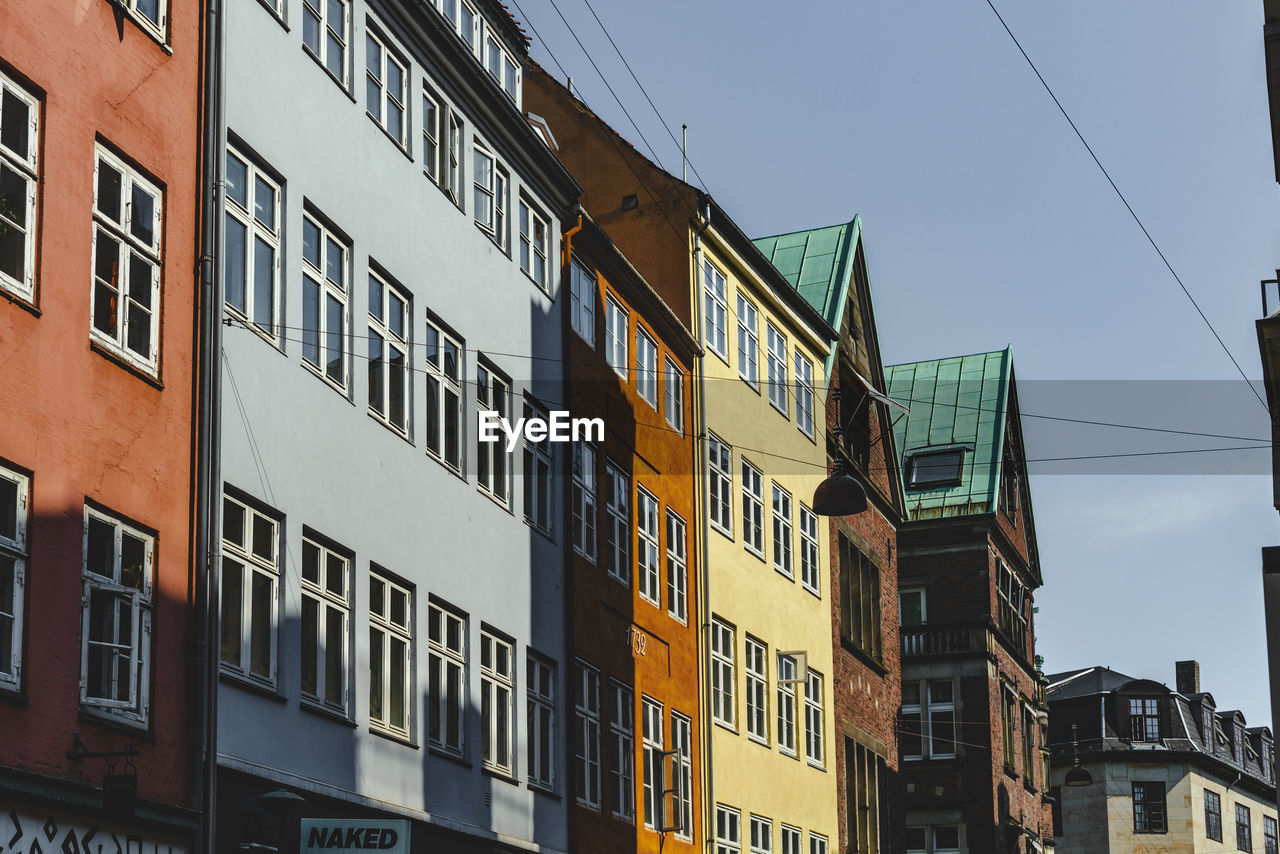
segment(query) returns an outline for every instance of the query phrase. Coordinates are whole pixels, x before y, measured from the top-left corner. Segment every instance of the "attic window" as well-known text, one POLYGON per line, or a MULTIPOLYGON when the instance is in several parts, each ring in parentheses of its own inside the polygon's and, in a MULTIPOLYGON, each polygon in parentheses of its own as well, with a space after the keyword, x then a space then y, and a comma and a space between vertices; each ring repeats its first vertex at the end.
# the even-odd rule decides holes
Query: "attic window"
POLYGON ((913 454, 909 459, 909 488, 920 489, 956 485, 961 482, 961 470, 964 454, 964 449, 953 449, 942 451, 913 454))

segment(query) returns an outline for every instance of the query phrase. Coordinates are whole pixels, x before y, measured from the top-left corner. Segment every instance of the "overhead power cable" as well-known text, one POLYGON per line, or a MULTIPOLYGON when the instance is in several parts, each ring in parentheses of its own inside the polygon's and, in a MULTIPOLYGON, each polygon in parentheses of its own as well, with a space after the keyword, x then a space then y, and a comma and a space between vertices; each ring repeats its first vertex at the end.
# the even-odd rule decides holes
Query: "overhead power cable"
POLYGON ((1269 408, 1198 303, 1101 161, 1000 13, 992 0, 986 2, 1074 132, 1163 263, 1197 312, 1260 404, 1270 413, 1269 408))

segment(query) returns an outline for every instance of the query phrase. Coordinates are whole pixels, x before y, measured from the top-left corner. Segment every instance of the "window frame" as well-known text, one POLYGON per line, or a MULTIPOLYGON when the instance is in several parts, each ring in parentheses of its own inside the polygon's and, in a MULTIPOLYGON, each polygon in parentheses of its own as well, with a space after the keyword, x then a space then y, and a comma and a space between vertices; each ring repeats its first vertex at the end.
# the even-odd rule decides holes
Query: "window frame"
POLYGON ((630 586, 631 568, 631 479, 625 471, 611 460, 607 460, 605 472, 606 550, 606 570, 609 576, 625 586, 630 586))
POLYGON ((428 654, 430 708, 428 714, 428 740, 432 748, 460 758, 464 756, 467 744, 465 710, 469 692, 468 653, 468 615, 432 598, 428 606, 428 654), (456 667, 456 698, 449 695, 449 670, 456 667), (457 727, 455 743, 449 739, 448 720, 452 711, 457 727), (450 624, 456 625, 457 646, 450 645, 450 624))
POLYGON ((482 623, 480 648, 481 734, 481 760, 483 767, 507 777, 513 776, 515 769, 515 742, 516 726, 514 714, 515 679, 514 675, 515 643, 512 639, 482 623), (498 651, 502 647, 506 652, 506 670, 500 668, 498 651), (506 712, 504 729, 498 710, 504 707, 506 712), (501 701, 505 690, 505 702, 501 701))
POLYGON ((712 715, 713 721, 736 731, 736 627, 713 615, 711 629, 712 641, 710 646, 711 674, 712 715))
POLYGON ((788 392, 789 387, 788 346, 787 336, 780 331, 771 321, 766 319, 768 383, 769 387, 769 400, 774 409, 789 419, 790 411, 788 392))
MULTIPOLYGON (((7 621, 8 627, 10 656, 8 661, 0 661, 0 690, 21 690, 24 655, 24 640, 23 625, 27 564, 29 560, 27 529, 29 524, 31 480, 30 476, 0 463, 0 480, 12 483, 14 493, 14 514, 12 520, 13 537, 0 533, 0 562, 9 562, 11 573, 9 595, 11 612, 0 611, 0 632, 7 621)), ((7 529, 8 519, 3 521, 7 529)))
POLYGON ((576 659, 577 675, 575 682, 575 742, 574 761, 575 799, 578 804, 596 810, 602 809, 603 797, 601 774, 601 733, 600 674, 598 670, 580 659, 576 659))
POLYGON ((549 220, 531 203, 521 195, 519 205, 520 268, 544 292, 549 291, 552 258, 549 248, 549 242, 551 234, 549 220), (541 237, 539 240, 539 226, 541 230, 541 237))
POLYGON ((220 634, 219 665, 220 670, 274 690, 278 688, 279 670, 280 585, 283 575, 280 552, 280 519, 234 495, 227 495, 224 488, 222 508, 222 561, 219 571, 219 589, 222 630, 220 634), (226 586, 228 562, 238 563, 240 567, 240 635, 236 664, 226 660, 224 648, 227 633, 226 618, 230 611, 226 586), (268 644, 268 672, 263 674, 254 673, 252 661, 255 624, 259 620, 265 620, 264 634, 268 644), (258 614, 251 592, 253 584, 246 584, 246 578, 256 581, 259 575, 267 581, 269 609, 266 615, 258 614), (244 512, 240 536, 244 542, 238 543, 227 537, 228 503, 238 506, 244 512), (257 552, 255 521, 259 519, 269 526, 271 554, 267 557, 257 552))
POLYGON ((814 405, 815 399, 813 380, 813 364, 797 347, 794 351, 796 399, 796 424, 801 433, 811 439, 815 439, 814 405))
POLYGON ((798 758, 798 721, 797 717, 798 703, 795 679, 798 662, 794 656, 777 654, 777 739, 779 752, 792 758, 798 758))
POLYGON ((963 480, 966 448, 946 448, 935 450, 922 450, 909 455, 906 467, 908 471, 906 485, 908 489, 917 490, 945 489, 960 484, 963 480), (944 477, 938 475, 922 477, 921 463, 927 463, 931 459, 940 459, 954 455, 958 456, 955 475, 944 477))
POLYGON ((742 501, 743 541, 745 549, 763 560, 765 559, 763 513, 764 502, 763 477, 761 470, 743 457, 740 464, 742 479, 742 501))
POLYGON ((843 646, 883 666, 884 646, 882 619, 883 578, 879 565, 849 538, 840 532, 838 539, 838 575, 840 582, 840 634, 843 646))
POLYGON ((424 174, 435 184, 443 189, 441 153, 446 130, 445 125, 445 115, 447 111, 447 105, 442 107, 443 102, 424 82, 422 93, 422 112, 420 117, 422 128, 422 154, 424 174))
POLYGON ((742 291, 736 292, 737 322, 737 346, 738 374, 740 378, 755 390, 759 392, 759 357, 758 310, 742 291))
MULTIPOLYGON (((151 645, 156 543, 154 535, 107 511, 86 503, 84 508, 81 585, 81 624, 79 701, 81 708, 92 713, 120 719, 147 728, 150 719, 151 645), (129 612, 129 683, 126 698, 90 696, 90 650, 92 646, 121 648, 126 645, 119 640, 94 640, 92 626, 94 593, 115 598, 118 604, 127 599, 129 612), (90 570, 90 529, 93 522, 109 526, 112 534, 111 577, 90 570), (126 535, 142 545, 142 560, 138 587, 133 587, 123 580, 123 544, 126 535)), ((112 619, 113 628, 119 629, 119 611, 112 619)), ((112 676, 113 689, 117 687, 117 673, 112 676)))
POLYGON ((351 316, 349 277, 351 270, 351 245, 316 215, 307 210, 303 217, 303 251, 302 255, 303 295, 302 353, 304 366, 321 379, 345 396, 350 394, 351 384, 350 350, 351 316), (316 326, 313 332, 307 321, 307 288, 314 288, 316 292, 316 326), (319 363, 330 351, 335 336, 340 345, 339 361, 340 379, 331 373, 332 359, 319 363), (316 231, 319 256, 314 260, 307 257, 305 245, 308 226, 316 231), (335 332, 329 328, 329 307, 330 299, 341 307, 341 329, 335 332), (330 267, 330 245, 338 247, 340 255, 338 263, 341 280, 332 279, 330 267), (316 361, 312 361, 308 353, 309 348, 314 350, 316 361), (309 334, 315 334, 314 344, 307 341, 309 334))
POLYGON ((655 830, 659 829, 662 810, 664 731, 665 708, 663 704, 646 695, 642 695, 641 713, 642 757, 642 794, 644 806, 643 825, 646 829, 655 830))
MULTIPOLYGON (((245 231, 243 270, 245 277, 243 288, 243 310, 228 298, 228 277, 230 265, 224 264, 223 283, 224 304, 229 312, 242 319, 276 346, 280 346, 280 329, 277 319, 281 317, 282 217, 282 185, 253 159, 229 143, 225 153, 227 159, 234 158, 245 167, 245 199, 243 203, 233 197, 230 192, 225 192, 224 216, 235 220, 245 231), (258 270, 256 262, 258 241, 262 242, 272 254, 268 299, 271 316, 265 324, 260 317, 258 270), (272 200, 272 223, 267 223, 258 217, 257 195, 260 183, 267 188, 272 200)), ((224 239, 227 254, 230 254, 229 241, 224 239)), ((226 234, 226 221, 222 226, 226 234)))
POLYGON ((670 748, 674 755, 673 769, 678 778, 675 782, 675 790, 673 798, 673 808, 677 812, 679 820, 678 827, 675 831, 675 838, 686 841, 692 841, 693 836, 692 819, 693 814, 692 801, 692 722, 691 718, 672 709, 670 715, 671 732, 670 748))
POLYGON ((446 327, 428 316, 426 322, 425 363, 427 401, 426 449, 428 454, 454 473, 462 475, 465 467, 466 431, 464 382, 466 355, 464 343, 446 327), (451 407, 454 417, 454 447, 456 451, 456 464, 448 459, 449 444, 448 425, 451 407), (452 376, 447 370, 446 354, 451 348, 455 355, 452 376), (432 437, 433 418, 438 437, 432 437), (451 394, 453 401, 452 408, 448 402, 451 394), (435 397, 434 405, 432 399, 433 386, 435 397))
POLYGON ((805 727, 806 759, 809 765, 818 768, 825 767, 824 689, 824 682, 822 674, 809 668, 806 673, 805 696, 805 727))
POLYGON ((90 340, 149 377, 158 378, 160 371, 162 298, 164 270, 164 189, 99 141, 95 143, 94 189, 93 193, 90 292, 90 340), (100 281, 98 266, 100 262, 99 243, 103 237, 116 243, 114 281, 107 283, 104 289, 112 297, 111 333, 99 327, 98 312, 100 281), (151 241, 134 234, 140 220, 133 219, 134 196, 139 191, 152 199, 151 241), (105 166, 119 175, 119 207, 113 213, 101 208, 102 171, 105 166), (133 322, 129 316, 135 303, 147 316, 148 353, 142 354, 132 347, 130 341, 133 322), (135 258, 148 267, 150 281, 145 285, 147 305, 135 298, 135 258))
POLYGON ((818 531, 818 516, 802 502, 799 502, 800 514, 800 527, 801 583, 804 589, 821 599, 821 552, 818 531))
POLYGON ((684 415, 683 372, 680 367, 670 356, 666 356, 664 364, 664 389, 663 393, 664 407, 664 416, 667 424, 680 435, 684 435, 684 415))
POLYGON ((687 524, 681 516, 668 506, 666 513, 666 558, 668 607, 667 612, 672 618, 686 624, 688 619, 688 567, 687 524))
POLYGON ((747 633, 744 639, 744 660, 746 708, 745 713, 747 737, 752 740, 766 746, 770 745, 770 733, 768 665, 768 645, 747 633))
POLYGON ((1130 697, 1127 704, 1129 713, 1130 733, 1130 740, 1134 742, 1149 743, 1155 743, 1162 740, 1161 704, 1159 697, 1130 697), (1152 730, 1154 726, 1154 738, 1152 730))
POLYGON ((556 664, 549 659, 530 650, 526 654, 526 686, 528 726, 526 736, 526 781, 530 787, 554 792, 556 788, 557 739, 556 734, 556 664), (542 766, 546 764, 546 777, 542 775, 542 766), (548 744, 542 744, 544 731, 548 744), (546 690, 543 689, 545 671, 546 690))
POLYGON ((1203 793, 1206 838, 1219 842, 1223 842, 1223 830, 1221 797, 1218 793, 1205 789, 1203 793))
POLYGON ((733 519, 733 480, 732 447, 712 433, 707 433, 708 478, 710 497, 709 507, 710 519, 710 526, 730 538, 734 540, 733 519))
POLYGON ((627 383, 629 366, 628 357, 628 312, 612 294, 606 293, 605 304, 605 362, 627 383))
MULTIPOLYGON (((522 500, 524 521, 548 537, 554 537, 555 501, 555 481, 556 467, 553 453, 548 442, 531 440, 527 436, 523 439, 522 470, 522 500)), ((530 418, 542 418, 546 423, 549 419, 547 411, 526 398, 523 402, 523 414, 527 424, 530 418)))
POLYGON ((1133 805, 1133 832, 1145 834, 1162 834, 1168 832, 1167 791, 1164 781, 1131 781, 1131 794, 1133 805), (1142 800, 1138 799, 1141 792, 1142 800))
POLYGON ((507 247, 507 230, 506 226, 507 196, 510 182, 506 171, 497 157, 486 144, 474 137, 472 151, 473 194, 472 217, 477 227, 505 252, 507 247), (482 165, 488 163, 488 175, 481 176, 482 165))
POLYGON ((715 807, 715 854, 740 854, 741 850, 740 821, 741 817, 740 810, 718 803, 715 807))
POLYGON ((40 232, 40 206, 39 202, 41 178, 41 130, 43 101, 15 79, 0 69, 0 112, 3 111, 3 94, 9 93, 28 110, 26 156, 0 142, 0 169, 7 168, 26 183, 23 227, 10 217, 4 216, 0 221, 24 233, 24 247, 22 255, 22 279, 18 279, 0 270, 0 287, 25 303, 34 304, 36 291, 37 236, 40 232))
POLYGON ((794 580, 793 541, 792 496, 775 481, 771 481, 772 561, 774 570, 790 580, 794 580))
POLYGON ((369 415, 408 439, 412 430, 411 420, 413 408, 412 393, 414 370, 412 362, 413 345, 411 340, 413 311, 412 296, 389 277, 370 267, 368 274, 370 287, 366 337, 369 344, 370 356, 368 361, 369 377, 367 392, 369 415), (399 350, 402 357, 401 378, 401 424, 391 414, 393 400, 392 381, 395 369, 389 354, 394 350, 399 350), (391 323, 391 309, 396 300, 400 305, 400 332, 396 332, 391 323), (374 370, 379 371, 380 401, 374 406, 374 370), (387 352, 386 357, 373 358, 373 339, 376 335, 381 341, 380 353, 387 352), (373 285, 377 282, 380 317, 373 313, 373 285))
POLYGON ((594 442, 573 442, 572 449, 571 499, 573 522, 572 540, 575 551, 594 565, 597 561, 598 545, 598 497, 599 483, 597 467, 598 450, 594 442))
POLYGON ((703 302, 704 322, 703 339, 707 349, 718 356, 728 366, 729 360, 727 341, 727 299, 728 287, 727 278, 709 258, 703 258, 703 302))
POLYGON ((313 4, 313 0, 302 0, 303 28, 303 48, 329 75, 345 92, 350 90, 351 46, 353 25, 352 5, 351 0, 316 0, 320 8, 313 4), (340 3, 343 11, 343 20, 340 32, 334 29, 329 19, 330 2, 340 3), (341 77, 331 68, 329 39, 332 35, 340 50, 341 77), (317 43, 314 47, 307 41, 308 25, 313 19, 315 23, 317 43))
POLYGON ((416 654, 414 639, 415 600, 413 586, 404 583, 377 565, 371 565, 369 573, 370 693, 369 717, 371 729, 390 734, 405 740, 411 740, 416 724, 413 708, 416 689, 414 677, 416 654), (397 663, 391 654, 395 640, 403 644, 403 657, 399 664, 400 676, 403 681, 403 722, 398 724, 390 719, 392 689, 393 681, 391 677, 397 663), (404 597, 404 618, 401 623, 395 619, 392 601, 397 593, 404 597), (382 688, 380 700, 385 714, 380 718, 375 715, 374 694, 380 682, 382 688), (375 582, 383 585, 383 609, 379 611, 373 589, 375 582), (376 681, 374 677, 374 646, 379 648, 380 672, 376 681))
MULTIPOLYGON (((502 436, 491 442, 482 441, 477 430, 477 448, 476 475, 477 489, 500 506, 509 509, 511 501, 511 467, 508 453, 502 436)), ((511 413, 512 390, 510 381, 486 360, 477 360, 476 401, 477 412, 491 411, 506 419, 511 413)))
POLYGON ((576 255, 571 255, 570 264, 570 295, 569 308, 571 328, 589 348, 595 349, 595 311, 598 294, 598 275, 580 261, 576 255))
POLYGON ((156 21, 150 18, 138 8, 139 0, 119 0, 120 5, 126 15, 146 32, 163 45, 168 46, 167 16, 168 10, 168 0, 157 0, 157 17, 156 21))
POLYGON ((658 346, 655 339, 637 322, 635 351, 636 357, 636 388, 638 396, 657 411, 658 405, 658 346))
POLYGON ((351 617, 352 605, 351 586, 354 560, 350 554, 333 546, 312 532, 304 531, 300 577, 300 594, 304 613, 300 621, 300 653, 304 666, 308 652, 304 647, 306 599, 311 598, 317 605, 315 636, 315 691, 308 691, 306 684, 306 668, 301 664, 299 669, 302 680, 300 703, 305 706, 322 709, 350 719, 353 704, 351 700, 351 617), (327 668, 328 662, 322 655, 331 648, 336 648, 341 656, 339 667, 340 700, 330 700, 327 668), (330 642, 328 621, 331 609, 341 617, 340 641, 337 645, 330 642), (341 591, 332 590, 329 577, 331 559, 339 560, 341 568, 341 591), (307 578, 307 547, 315 549, 318 555, 316 579, 307 578))
POLYGON ((1252 851, 1251 809, 1247 806, 1238 802, 1235 805, 1236 831, 1236 840, 1237 850, 1248 852, 1252 851))
POLYGON ((502 91, 506 93, 516 105, 520 107, 521 79, 522 75, 519 65, 511 55, 502 41, 493 32, 492 27, 486 27, 487 31, 483 43, 483 63, 486 70, 502 91), (494 59, 493 52, 496 47, 498 53, 497 64, 499 68, 493 68, 494 59))
POLYGON ((657 497, 637 483, 635 504, 636 528, 637 583, 639 596, 657 608, 661 608, 662 578, 662 562, 660 546, 661 505, 657 497))
POLYGON ((754 814, 749 814, 749 854, 772 854, 772 837, 773 823, 770 818, 754 814))
POLYGON ((1280 849, 1280 840, 1278 836, 1277 818, 1263 814, 1262 817, 1262 825, 1264 848, 1264 854, 1277 854, 1277 850, 1280 849))
POLYGON ((635 799, 635 775, 634 758, 635 710, 633 689, 615 680, 610 680, 610 746, 611 750, 610 779, 613 788, 611 807, 611 816, 630 823, 634 823, 636 810, 635 799))
POLYGON ((800 828, 785 823, 780 825, 780 854, 802 854, 803 835, 800 828))
POLYGON ((377 28, 366 23, 365 65, 366 75, 366 114, 407 154, 409 124, 408 107, 408 91, 411 71, 408 63, 400 59, 399 53, 386 44, 389 40, 382 36, 377 28), (389 71, 393 65, 399 71, 400 79, 399 93, 392 93, 389 71), (400 118, 400 129, 398 134, 389 127, 388 117, 392 109, 398 109, 400 118), (371 45, 378 47, 378 67, 376 76, 371 64, 371 45), (376 88, 378 113, 374 112, 369 102, 374 92, 376 88))

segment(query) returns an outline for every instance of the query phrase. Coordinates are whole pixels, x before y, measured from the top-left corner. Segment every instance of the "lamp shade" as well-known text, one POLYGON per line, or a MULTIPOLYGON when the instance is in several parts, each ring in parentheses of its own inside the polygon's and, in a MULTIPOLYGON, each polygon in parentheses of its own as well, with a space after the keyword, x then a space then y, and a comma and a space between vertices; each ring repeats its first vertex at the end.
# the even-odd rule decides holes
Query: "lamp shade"
POLYGON ((1064 784, 1069 787, 1081 787, 1093 784, 1093 778, 1090 772, 1079 765, 1075 765, 1067 770, 1064 779, 1064 784))
POLYGON ((827 516, 846 516, 864 512, 867 508, 867 498, 864 489, 856 479, 847 473, 837 470, 820 484, 814 492, 813 511, 817 514, 827 516))

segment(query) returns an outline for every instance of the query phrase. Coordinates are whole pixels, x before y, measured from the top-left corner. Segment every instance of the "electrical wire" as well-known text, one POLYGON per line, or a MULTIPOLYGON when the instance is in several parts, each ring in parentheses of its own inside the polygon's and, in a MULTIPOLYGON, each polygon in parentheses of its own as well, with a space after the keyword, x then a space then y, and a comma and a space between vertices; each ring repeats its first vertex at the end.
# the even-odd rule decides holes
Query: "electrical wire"
POLYGON ((1264 409, 1270 414, 1269 408, 1213 325, 1142 221, 1058 98, 1000 13, 992 0, 985 1, 1038 79, 1129 213, 1194 308, 1264 409))

